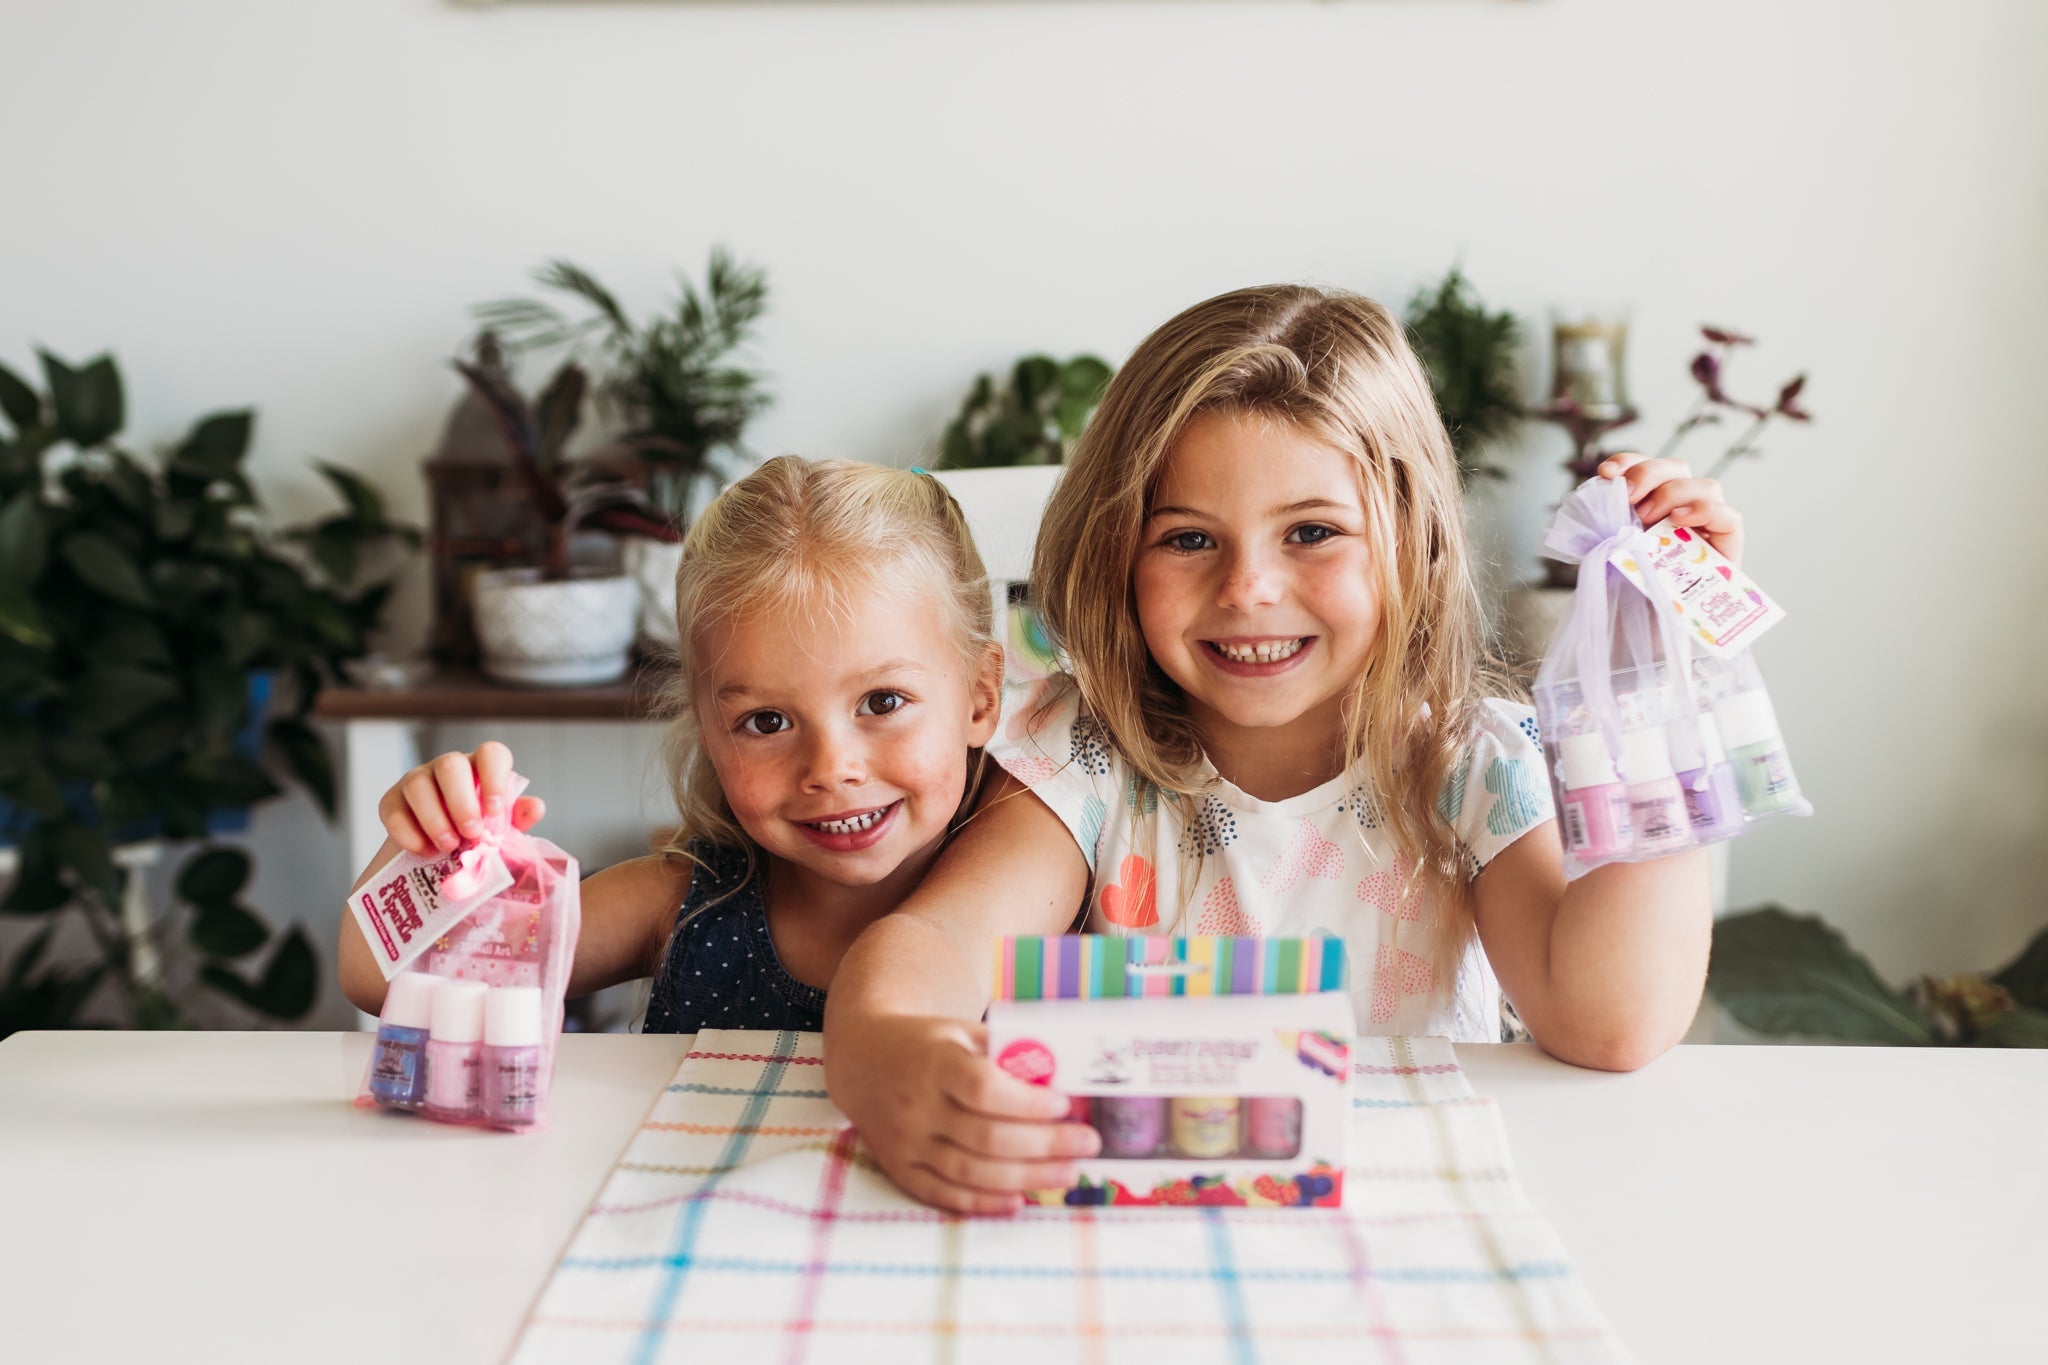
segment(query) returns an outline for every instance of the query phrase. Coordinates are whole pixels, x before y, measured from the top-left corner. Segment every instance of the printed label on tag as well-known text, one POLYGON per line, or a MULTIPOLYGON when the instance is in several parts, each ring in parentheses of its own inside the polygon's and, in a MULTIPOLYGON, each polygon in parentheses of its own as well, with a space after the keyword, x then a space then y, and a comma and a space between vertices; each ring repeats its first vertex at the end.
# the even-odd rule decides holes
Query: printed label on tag
POLYGON ((459 868, 460 852, 424 859, 402 851, 348 898, 348 903, 386 980, 393 978, 473 910, 512 886, 514 877, 495 848, 472 849, 473 882, 461 888, 468 893, 459 900, 444 899, 441 890, 445 878, 459 868))
POLYGON ((1639 588, 1644 587, 1644 566, 1655 575, 1695 638, 1721 657, 1748 648, 1770 627, 1784 618, 1786 611, 1760 591, 1754 581, 1714 550, 1697 530, 1673 526, 1667 519, 1646 530, 1635 548, 1615 552, 1610 561, 1639 588))

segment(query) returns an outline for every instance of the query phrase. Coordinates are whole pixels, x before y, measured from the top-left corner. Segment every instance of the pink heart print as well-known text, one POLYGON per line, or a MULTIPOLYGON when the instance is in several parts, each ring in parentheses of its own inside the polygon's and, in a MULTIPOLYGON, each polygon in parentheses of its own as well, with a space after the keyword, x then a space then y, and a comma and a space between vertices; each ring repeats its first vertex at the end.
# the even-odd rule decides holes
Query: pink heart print
POLYGON ((1262 936, 1264 931, 1259 921, 1243 910, 1238 901, 1233 878, 1226 876, 1219 880, 1205 899, 1196 927, 1196 934, 1206 936, 1262 936))
POLYGON ((1400 921, 1412 922, 1420 920, 1422 907, 1421 888, 1409 882, 1415 865, 1409 860, 1400 860, 1367 876, 1357 885, 1356 892, 1358 898, 1400 921))
POLYGON ((1393 1019, 1402 996, 1427 993, 1434 985, 1434 971, 1427 959, 1386 944, 1379 944, 1377 949, 1370 1009, 1371 1022, 1384 1025, 1393 1019))
POLYGON ((1339 845, 1324 837, 1312 819, 1303 818, 1282 854, 1259 878, 1259 885, 1270 893, 1281 893, 1291 890, 1304 875, 1314 878, 1335 879, 1341 877, 1345 859, 1343 850, 1339 845))
POLYGON ((1156 875, 1150 863, 1134 854, 1122 859, 1119 871, 1121 882, 1103 886, 1098 895, 1103 915, 1110 923, 1127 928, 1142 929, 1158 924, 1156 897, 1156 875))

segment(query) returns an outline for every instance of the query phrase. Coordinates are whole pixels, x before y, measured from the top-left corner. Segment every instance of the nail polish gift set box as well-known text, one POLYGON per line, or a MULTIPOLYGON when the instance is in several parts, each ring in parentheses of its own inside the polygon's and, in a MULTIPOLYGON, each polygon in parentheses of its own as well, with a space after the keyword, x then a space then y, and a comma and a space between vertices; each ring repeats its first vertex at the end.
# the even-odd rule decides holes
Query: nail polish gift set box
POLYGON ((401 852, 351 895, 348 902, 388 983, 378 1034, 355 1103, 420 1114, 436 1121, 523 1131, 544 1127, 568 980, 581 921, 577 862, 551 843, 511 829, 502 818, 487 824, 486 836, 433 860, 401 852))
POLYGON ((1006 939, 999 949, 996 990, 987 1017, 989 1056, 1006 1072, 1071 1096, 1074 1119, 1094 1125, 1101 1139, 1100 1155, 1080 1162, 1072 1189, 1035 1190, 1027 1197, 1042 1205, 1224 1205, 1270 1207, 1328 1207, 1342 1204, 1354 1018, 1346 988, 1344 943, 1336 938, 1187 937, 1073 935, 1006 939))
POLYGON ((1569 878, 1609 863, 1643 861, 1734 838, 1776 815, 1810 815, 1750 645, 1785 613, 1696 531, 1664 521, 1644 529, 1631 509, 1625 481, 1593 478, 1580 486, 1560 507, 1542 542, 1547 555, 1580 565, 1571 612, 1544 656, 1533 689, 1569 878))

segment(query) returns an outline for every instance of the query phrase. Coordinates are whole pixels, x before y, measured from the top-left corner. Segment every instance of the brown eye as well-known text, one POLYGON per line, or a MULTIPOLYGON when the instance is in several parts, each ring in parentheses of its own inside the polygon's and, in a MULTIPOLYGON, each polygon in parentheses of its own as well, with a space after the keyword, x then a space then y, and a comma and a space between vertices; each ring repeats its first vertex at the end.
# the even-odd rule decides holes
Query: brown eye
POLYGON ((742 731, 761 736, 770 736, 784 732, 790 727, 789 719, 781 713, 770 710, 752 712, 741 720, 738 726, 742 731))
POLYGON ((856 714, 879 716, 883 716, 895 713, 907 704, 907 700, 901 693, 890 690, 880 690, 866 694, 856 714))

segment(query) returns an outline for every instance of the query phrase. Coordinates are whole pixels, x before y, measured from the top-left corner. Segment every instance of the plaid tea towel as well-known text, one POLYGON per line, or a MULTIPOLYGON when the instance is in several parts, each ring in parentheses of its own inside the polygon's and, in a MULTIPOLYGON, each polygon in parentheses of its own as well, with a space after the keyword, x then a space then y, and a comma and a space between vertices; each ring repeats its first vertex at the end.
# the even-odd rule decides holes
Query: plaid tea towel
POLYGON ((1497 1109, 1473 1093, 1446 1039, 1359 1038, 1346 1206, 1341 1209, 1165 1208, 1027 1208, 1012 1219, 958 1219, 913 1203, 882 1175, 824 1092, 821 1037, 804 1033, 704 1032, 616 1165, 536 1301, 511 1357, 516 1362, 892 1361, 1143 1362, 1356 1361, 1411 1365, 1439 1362, 1607 1362, 1622 1356, 1546 1224, 1531 1211, 1512 1173, 1497 1109))

